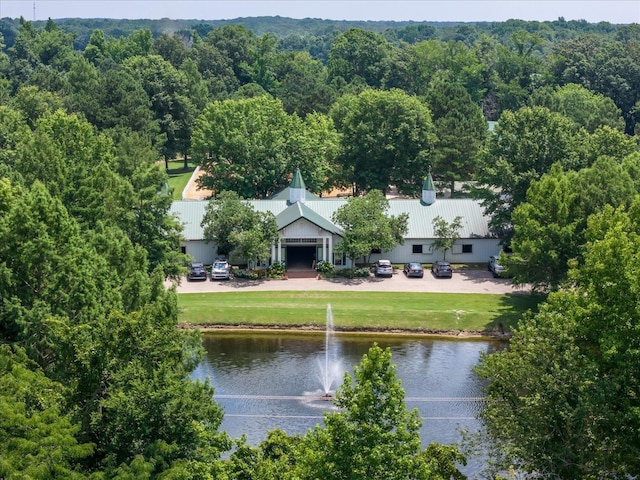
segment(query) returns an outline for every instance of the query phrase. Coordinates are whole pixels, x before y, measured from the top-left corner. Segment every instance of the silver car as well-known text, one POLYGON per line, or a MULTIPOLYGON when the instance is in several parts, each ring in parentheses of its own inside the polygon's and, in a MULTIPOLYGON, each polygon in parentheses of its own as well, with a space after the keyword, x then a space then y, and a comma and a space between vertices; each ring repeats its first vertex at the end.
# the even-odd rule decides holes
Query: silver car
POLYGON ((492 274, 494 278, 502 277, 506 274, 504 266, 500 264, 500 256, 490 256, 488 263, 488 269, 492 274))
POLYGON ((375 276, 387 276, 391 277, 393 274, 393 268, 392 263, 388 260, 377 260, 374 265, 374 270, 375 276))
POLYGON ((229 264, 226 260, 216 260, 212 265, 211 269, 210 278, 211 281, 218 280, 230 280, 230 272, 231 268, 229 264))

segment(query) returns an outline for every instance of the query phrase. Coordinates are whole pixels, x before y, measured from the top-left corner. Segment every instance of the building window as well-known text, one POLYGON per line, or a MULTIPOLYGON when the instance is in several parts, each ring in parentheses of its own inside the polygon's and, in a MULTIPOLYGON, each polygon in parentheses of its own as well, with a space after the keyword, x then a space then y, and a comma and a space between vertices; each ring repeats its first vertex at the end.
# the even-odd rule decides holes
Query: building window
POLYGON ((473 253, 473 245, 471 244, 463 244, 462 247, 462 253, 473 253))
POLYGON ((412 247, 412 252, 415 254, 433 255, 433 248, 432 244, 413 244, 412 247))
POLYGON ((381 253, 381 249, 377 248, 372 248, 370 253, 373 254, 379 254, 381 253))

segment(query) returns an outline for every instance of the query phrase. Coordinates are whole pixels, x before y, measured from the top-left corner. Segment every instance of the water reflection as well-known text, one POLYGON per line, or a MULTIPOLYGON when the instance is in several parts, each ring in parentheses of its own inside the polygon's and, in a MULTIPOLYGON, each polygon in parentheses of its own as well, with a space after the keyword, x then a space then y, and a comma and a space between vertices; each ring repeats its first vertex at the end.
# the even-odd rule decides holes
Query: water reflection
MULTIPOLYGON (((322 423, 322 411, 332 407, 331 402, 314 401, 322 394, 321 384, 318 378, 318 358, 324 351, 324 338, 322 334, 234 334, 217 332, 204 335, 205 358, 193 375, 196 378, 209 378, 215 388, 216 400, 224 409, 225 417, 221 428, 235 438, 245 434, 250 444, 256 445, 265 439, 268 431, 278 428, 290 434, 303 434, 315 425, 322 423)), ((490 352, 503 347, 502 343, 493 341, 430 339, 419 337, 371 336, 353 336, 341 335, 337 337, 344 367, 350 374, 374 341, 384 348, 391 347, 393 363, 405 390, 408 409, 417 408, 424 420, 420 435, 424 447, 433 442, 450 444, 460 440, 459 427, 475 431, 481 426, 475 418, 482 405, 482 381, 472 371, 482 352, 490 352)))

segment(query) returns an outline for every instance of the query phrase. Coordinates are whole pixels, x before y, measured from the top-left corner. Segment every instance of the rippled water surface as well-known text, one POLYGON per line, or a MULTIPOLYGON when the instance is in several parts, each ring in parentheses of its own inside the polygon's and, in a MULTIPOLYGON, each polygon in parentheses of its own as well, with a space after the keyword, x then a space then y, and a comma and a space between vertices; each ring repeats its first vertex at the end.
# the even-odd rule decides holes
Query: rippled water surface
MULTIPOLYGON (((302 433, 322 422, 322 411, 332 408, 332 403, 320 400, 323 393, 320 369, 324 361, 326 341, 324 335, 262 334, 238 334, 217 333, 205 335, 203 341, 207 354, 193 376, 197 378, 209 378, 215 388, 216 400, 224 409, 225 414, 222 428, 235 438, 245 434, 250 444, 256 445, 265 439, 268 431, 278 428, 290 434, 302 433)), ((482 352, 491 352, 502 347, 497 341, 430 339, 419 337, 385 336, 337 336, 328 347, 340 361, 342 368, 350 373, 375 341, 383 348, 390 347, 393 361, 405 390, 407 407, 417 409, 424 420, 420 435, 425 448, 431 442, 450 444, 460 440, 459 428, 475 431, 481 426, 475 417, 482 405, 482 381, 472 372, 482 352)), ((343 377, 339 374, 338 385, 343 377)))

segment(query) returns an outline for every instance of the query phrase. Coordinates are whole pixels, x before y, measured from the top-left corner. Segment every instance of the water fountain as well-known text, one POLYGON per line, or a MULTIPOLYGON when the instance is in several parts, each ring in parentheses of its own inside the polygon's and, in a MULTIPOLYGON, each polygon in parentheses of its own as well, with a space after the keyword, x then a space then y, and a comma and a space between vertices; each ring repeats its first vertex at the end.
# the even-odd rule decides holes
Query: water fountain
POLYGON ((322 388, 322 399, 327 400, 332 400, 334 391, 330 388, 341 379, 344 373, 339 356, 338 345, 334 337, 335 335, 333 323, 333 317, 331 305, 327 305, 326 314, 325 339, 324 346, 324 355, 319 358, 319 378, 322 388))

